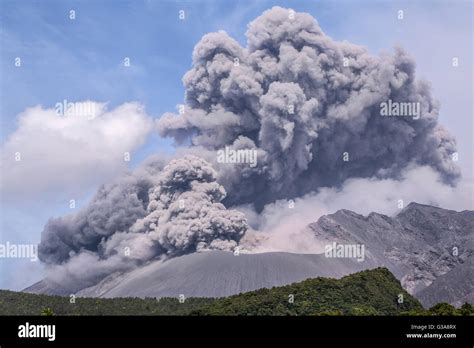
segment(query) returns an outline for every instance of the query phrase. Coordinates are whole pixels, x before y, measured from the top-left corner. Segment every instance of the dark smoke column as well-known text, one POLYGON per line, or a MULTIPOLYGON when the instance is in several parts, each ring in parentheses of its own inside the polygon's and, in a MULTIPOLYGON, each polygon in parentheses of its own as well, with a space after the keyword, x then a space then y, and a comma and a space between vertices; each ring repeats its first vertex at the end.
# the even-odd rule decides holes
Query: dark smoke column
POLYGON ((452 183, 459 177, 459 171, 450 157, 456 151, 454 139, 437 123, 439 105, 432 97, 428 84, 415 80, 415 64, 401 48, 396 48, 394 54, 377 57, 370 56, 364 48, 345 42, 337 42, 324 34, 313 17, 305 13, 297 13, 275 6, 249 24, 246 49, 224 32, 212 33, 204 36, 193 51, 193 68, 185 74, 183 80, 186 90, 186 107, 183 115, 166 114, 158 121, 161 135, 175 138, 177 142, 190 141, 195 151, 212 160, 214 152, 225 146, 257 149, 259 154, 257 167, 213 164, 218 171, 218 181, 223 184, 229 194, 225 201, 227 205, 252 202, 259 206, 277 199, 299 196, 325 186, 335 186, 352 177, 397 178, 403 169, 410 165, 428 165, 438 171, 445 182, 452 183), (398 103, 417 103, 420 107, 420 117, 382 117, 380 113, 381 104, 389 100, 398 103), (343 155, 347 152, 349 160, 344 162, 343 155))

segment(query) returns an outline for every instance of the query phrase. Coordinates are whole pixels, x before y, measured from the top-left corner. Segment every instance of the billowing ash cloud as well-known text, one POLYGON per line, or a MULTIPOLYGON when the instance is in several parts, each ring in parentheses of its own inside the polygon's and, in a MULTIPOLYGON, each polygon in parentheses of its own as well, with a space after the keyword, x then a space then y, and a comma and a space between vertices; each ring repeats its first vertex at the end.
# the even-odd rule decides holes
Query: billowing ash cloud
MULTIPOLYGON (((188 154, 182 158, 171 160, 164 168, 160 160, 156 160, 131 174, 101 188, 88 206, 75 215, 50 220, 44 230, 39 250, 41 261, 51 265, 61 265, 52 268, 49 277, 61 284, 74 280, 82 284, 93 284, 106 275, 116 271, 124 270, 161 255, 168 256, 209 249, 233 250, 247 229, 247 223, 243 214, 234 210, 228 210, 220 202, 226 195, 224 188, 216 182, 216 172, 205 160, 188 154)), ((81 286, 68 284, 71 288, 77 290, 81 286)))
POLYGON ((460 174, 450 157, 455 150, 455 140, 437 123, 438 104, 432 97, 428 84, 415 80, 415 63, 398 47, 393 55, 373 57, 363 48, 346 42, 336 42, 324 34, 312 16, 297 12, 292 20, 290 11, 276 6, 249 24, 247 47, 243 47, 224 32, 206 34, 193 50, 193 68, 183 77, 187 97, 183 114, 164 114, 157 124, 161 135, 172 137, 179 143, 192 145, 178 149, 176 158, 167 165, 165 159, 153 158, 131 174, 102 187, 92 201, 78 214, 50 220, 44 230, 40 247, 40 258, 49 265, 49 278, 73 289, 91 285, 112 272, 125 270, 152 259, 207 249, 232 250, 248 229, 243 213, 225 208, 252 203, 256 209, 248 209, 254 216, 265 215, 264 206, 277 200, 305 196, 327 186, 326 192, 337 191, 347 179, 396 180, 402 178, 407 167, 427 166, 447 183, 453 183, 460 174), (396 103, 420 103, 419 117, 381 117, 380 105, 389 100, 396 103), (224 163, 218 160, 218 151, 223 150, 254 150, 257 155, 256 166, 245 163, 224 163), (344 153, 350 157, 344 162, 344 153))
POLYGON ((219 169, 218 181, 224 185, 229 194, 225 204, 255 203, 259 206, 280 198, 296 197, 321 187, 338 185, 348 178, 361 177, 397 178, 409 164, 428 165, 440 172, 445 182, 452 183, 460 174, 450 157, 455 150, 455 140, 437 123, 438 103, 432 98, 428 83, 415 80, 415 64, 401 48, 395 48, 395 54, 372 57, 364 48, 345 42, 337 42, 324 34, 313 17, 304 13, 296 13, 292 20, 290 10, 276 7, 265 12, 250 24, 247 33, 247 47, 242 47, 224 32, 212 33, 204 36, 194 49, 192 69, 183 77, 186 93, 186 107, 183 115, 166 114, 159 120, 158 127, 162 135, 173 137, 179 142, 189 141, 212 159, 209 151, 214 152, 226 146, 258 149, 258 165, 254 168, 239 166, 219 169), (389 101, 403 103, 419 103, 420 109, 419 120, 412 117, 381 117, 380 104, 389 101), (349 162, 343 161, 343 152, 348 152, 349 162))

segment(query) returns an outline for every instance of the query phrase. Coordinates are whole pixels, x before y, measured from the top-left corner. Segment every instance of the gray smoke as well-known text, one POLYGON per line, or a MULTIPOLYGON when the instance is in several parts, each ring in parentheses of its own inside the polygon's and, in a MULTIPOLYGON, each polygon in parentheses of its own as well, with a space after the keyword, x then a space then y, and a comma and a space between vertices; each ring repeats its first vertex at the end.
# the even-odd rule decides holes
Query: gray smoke
POLYGON ((169 257, 199 250, 212 249, 233 250, 248 228, 243 213, 225 208, 250 203, 260 212, 266 204, 277 200, 303 196, 324 187, 337 188, 348 178, 399 179, 406 168, 419 165, 429 166, 439 174, 446 183, 454 183, 459 176, 458 169, 451 160, 451 154, 456 151, 454 140, 437 122, 439 104, 432 98, 428 83, 415 80, 415 64, 402 49, 396 48, 394 54, 372 57, 364 48, 345 42, 336 42, 322 32, 314 18, 304 13, 296 13, 292 20, 290 10, 274 7, 249 24, 246 48, 223 32, 212 33, 204 36, 194 49, 192 69, 185 74, 186 103, 183 114, 164 114, 158 122, 160 135, 174 138, 178 144, 191 145, 179 148, 177 158, 167 164, 165 159, 153 158, 132 173, 102 187, 89 204, 77 214, 50 220, 43 231, 39 257, 49 265, 50 278, 73 289, 96 282, 112 272, 125 270, 158 257, 169 257), (381 117, 380 104, 388 101, 420 103, 420 117, 381 117), (256 150, 258 165, 252 167, 245 163, 222 163, 217 161, 217 152, 226 147, 235 150, 256 150), (349 154, 349 161, 342 160, 345 152, 349 154))
POLYGON ((125 270, 160 256, 170 257, 190 252, 215 249, 222 250, 233 250, 248 227, 244 214, 234 210, 228 210, 220 202, 226 195, 224 188, 215 181, 216 173, 206 160, 190 155, 181 158, 173 160, 163 167, 160 160, 151 163, 109 185, 103 186, 88 205, 77 214, 49 220, 43 232, 39 252, 41 260, 50 265, 49 278, 58 283, 76 290, 87 284, 93 284, 112 272, 125 270))
POLYGON ((254 168, 213 164, 219 171, 218 181, 224 185, 229 194, 225 204, 255 203, 259 209, 265 204, 281 198, 297 197, 322 187, 339 185, 351 177, 397 178, 409 164, 428 165, 439 172, 446 183, 453 183, 460 173, 450 157, 455 151, 455 141, 437 122, 439 105, 432 97, 428 83, 415 80, 415 64, 401 48, 396 48, 394 54, 372 57, 364 48, 345 42, 336 42, 322 32, 315 19, 307 13, 296 13, 291 20, 289 10, 277 7, 265 12, 250 24, 247 33, 247 47, 242 47, 224 32, 212 33, 204 36, 194 49, 192 69, 183 77, 186 93, 186 107, 183 115, 166 114, 158 121, 160 135, 172 137, 179 143, 188 142, 206 152, 214 152, 225 146, 254 148, 259 151, 258 166, 254 168), (380 104, 389 101, 420 104, 420 118, 404 117, 380 117, 380 104), (349 161, 343 161, 343 152, 348 152, 349 161))

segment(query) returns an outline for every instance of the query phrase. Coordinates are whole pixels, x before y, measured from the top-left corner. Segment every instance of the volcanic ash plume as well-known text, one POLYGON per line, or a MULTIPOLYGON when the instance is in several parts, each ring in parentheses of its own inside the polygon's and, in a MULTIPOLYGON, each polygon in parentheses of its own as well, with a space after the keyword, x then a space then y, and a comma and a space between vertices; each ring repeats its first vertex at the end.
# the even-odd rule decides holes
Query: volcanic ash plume
POLYGON ((265 12, 250 24, 247 33, 247 46, 243 47, 224 32, 206 34, 193 50, 193 67, 183 78, 186 93, 184 113, 163 115, 157 124, 161 135, 174 138, 178 144, 191 144, 179 148, 177 153, 186 155, 169 162, 154 158, 131 174, 102 187, 90 203, 78 214, 50 220, 43 231, 39 257, 49 265, 51 280, 67 282, 72 289, 91 284, 115 271, 127 269, 152 259, 207 249, 233 250, 248 228, 243 213, 225 208, 251 204, 259 215, 270 202, 301 197, 326 187, 326 192, 336 191, 349 179, 399 180, 407 168, 428 167, 446 183, 454 183, 460 174, 450 157, 456 151, 454 139, 437 123, 438 104, 432 97, 428 84, 415 80, 415 64, 402 49, 397 48, 393 55, 371 56, 364 48, 345 42, 336 42, 323 33, 311 15, 277 7, 265 12), (418 117, 381 117, 381 105, 390 101, 396 103, 414 103, 420 106, 418 117), (249 150, 256 154, 256 163, 225 163, 217 160, 217 152, 224 150, 249 150))
POLYGON ((215 181, 216 173, 208 163, 200 158, 189 155, 172 161, 162 169, 155 162, 153 166, 147 167, 100 189, 90 204, 78 214, 50 220, 44 230, 39 250, 41 260, 51 265, 49 274, 49 278, 57 283, 68 286, 76 290, 87 284, 93 284, 105 276, 115 271, 125 270, 162 255, 167 257, 195 251, 216 249, 223 250, 233 250, 247 229, 247 223, 243 214, 234 210, 228 210, 220 202, 226 195, 224 188, 215 181), (78 284, 68 284, 75 280, 78 284))
POLYGON ((352 177, 397 178, 409 164, 427 165, 439 172, 445 182, 451 183, 460 175, 450 156, 455 151, 455 141, 437 122, 438 104, 432 97, 428 84, 415 80, 415 64, 402 49, 396 48, 394 55, 370 56, 364 48, 345 42, 337 42, 324 34, 313 17, 304 13, 294 13, 279 6, 265 12, 250 24, 247 33, 247 47, 242 47, 224 32, 212 33, 204 36, 193 51, 193 67, 183 78, 186 91, 186 105, 183 115, 165 114, 158 123, 161 134, 175 138, 178 143, 187 141, 204 153, 216 151, 226 146, 251 148, 258 151, 258 165, 254 168, 243 166, 220 168, 218 179, 229 193, 225 204, 255 203, 260 207, 276 199, 297 197, 322 187, 338 185, 352 177), (420 117, 381 117, 380 104, 389 101, 403 103, 420 103, 420 117), (343 161, 345 151, 349 160, 343 161))

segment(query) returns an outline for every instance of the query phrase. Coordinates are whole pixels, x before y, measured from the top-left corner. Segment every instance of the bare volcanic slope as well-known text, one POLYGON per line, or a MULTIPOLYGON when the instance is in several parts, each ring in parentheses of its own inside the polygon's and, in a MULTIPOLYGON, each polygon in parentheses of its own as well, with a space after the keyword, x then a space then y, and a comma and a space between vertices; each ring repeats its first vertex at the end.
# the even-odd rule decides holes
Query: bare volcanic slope
MULTIPOLYGON (((224 297, 258 289, 290 284, 296 282, 315 277, 326 277, 337 278, 366 269, 375 268, 376 264, 371 260, 358 261, 354 259, 333 259, 327 258, 322 254, 295 254, 280 252, 253 254, 247 254, 243 253, 237 256, 230 252, 220 251, 209 251, 189 254, 164 261, 155 261, 132 271, 124 273, 114 273, 92 287, 80 290, 77 295, 87 297, 176 297, 182 294, 187 297, 224 297)), ((53 285, 41 280, 23 291, 29 292, 56 295, 67 295, 68 293, 58 285, 53 285)))
POLYGON ((439 277, 430 285, 416 294, 417 298, 423 303, 425 307, 430 307, 436 304, 438 300, 442 298, 446 302, 448 302, 457 307, 462 306, 465 302, 474 303, 474 256, 471 256, 462 264, 454 268, 447 273, 439 277))
POLYGON ((369 261, 360 262, 350 259, 328 259, 321 255, 297 254, 283 253, 241 254, 237 256, 230 252, 218 251, 212 251, 192 254, 162 262, 154 262, 119 277, 106 279, 97 285, 80 291, 77 295, 89 297, 124 297, 128 296, 145 297, 177 297, 182 294, 187 297, 223 297, 259 289, 289 284, 318 276, 337 278, 368 268, 372 268, 376 265, 369 261))
MULTIPOLYGON (((128 272, 116 272, 110 275, 95 285, 78 291, 77 295, 85 297, 176 297, 182 294, 187 297, 224 297, 263 288, 286 285, 310 278, 319 277, 339 278, 360 271, 377 267, 377 263, 369 259, 358 261, 354 258, 326 258, 324 254, 297 254, 281 252, 275 252, 252 254, 241 253, 237 257, 233 252, 219 251, 202 251, 165 260, 157 260, 128 272)), ((69 295, 70 293, 59 284, 54 284, 47 280, 42 280, 25 289, 24 292, 53 295, 69 295)))

